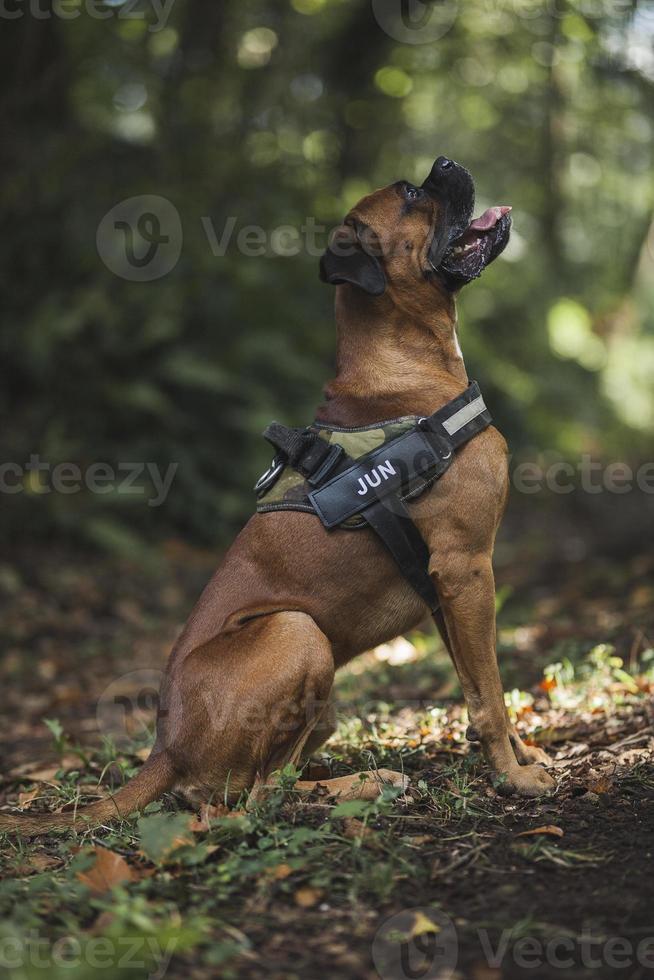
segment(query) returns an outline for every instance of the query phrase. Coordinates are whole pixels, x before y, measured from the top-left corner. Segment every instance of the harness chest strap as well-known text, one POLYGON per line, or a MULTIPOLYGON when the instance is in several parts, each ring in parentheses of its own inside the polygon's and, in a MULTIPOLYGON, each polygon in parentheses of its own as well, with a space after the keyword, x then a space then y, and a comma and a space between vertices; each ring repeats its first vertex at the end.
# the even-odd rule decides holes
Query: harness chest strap
MULTIPOLYGON (((433 612, 439 607, 438 598, 428 570, 429 552, 408 511, 404 501, 418 495, 445 472, 452 463, 454 451, 491 423, 491 417, 476 382, 472 382, 466 391, 429 417, 416 419, 407 431, 354 461, 337 442, 332 445, 320 436, 320 428, 290 429, 278 423, 272 423, 263 434, 279 452, 272 465, 254 487, 260 495, 267 493, 287 464, 303 475, 310 489, 304 503, 290 504, 282 509, 312 510, 331 531, 358 514, 376 532, 393 556, 402 572, 433 612)), ((336 440, 340 430, 334 428, 332 434, 336 440)))

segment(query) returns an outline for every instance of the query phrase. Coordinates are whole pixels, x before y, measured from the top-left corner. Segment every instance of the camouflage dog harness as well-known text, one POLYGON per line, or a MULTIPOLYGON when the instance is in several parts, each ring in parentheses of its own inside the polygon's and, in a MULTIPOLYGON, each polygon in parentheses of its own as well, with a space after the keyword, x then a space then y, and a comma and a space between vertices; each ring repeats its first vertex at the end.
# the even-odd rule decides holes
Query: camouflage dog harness
POLYGON ((282 510, 297 510, 315 514, 328 530, 370 527, 376 532, 393 556, 402 572, 433 613, 439 606, 438 598, 428 570, 429 551, 409 514, 406 502, 419 496, 450 467, 455 450, 491 424, 491 417, 476 382, 472 382, 465 392, 428 417, 409 416, 354 428, 343 428, 316 422, 304 429, 290 428, 273 421, 263 435, 277 451, 271 465, 255 484, 258 513, 282 510))

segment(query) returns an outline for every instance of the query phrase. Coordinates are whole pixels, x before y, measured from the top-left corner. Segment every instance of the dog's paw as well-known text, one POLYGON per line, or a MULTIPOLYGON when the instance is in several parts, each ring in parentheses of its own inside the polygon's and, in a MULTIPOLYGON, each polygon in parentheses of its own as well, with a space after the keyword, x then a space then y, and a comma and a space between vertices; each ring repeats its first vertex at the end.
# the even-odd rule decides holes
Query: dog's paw
POLYGON ((532 764, 519 767, 504 775, 502 779, 498 780, 497 789, 503 795, 510 795, 514 794, 526 797, 537 797, 549 795, 556 789, 557 784, 554 778, 547 773, 540 765, 532 764))
POLYGON ((387 785, 405 791, 410 783, 408 777, 401 773, 385 769, 379 769, 330 779, 317 781, 301 781, 295 784, 296 791, 303 792, 312 792, 331 797, 340 802, 352 800, 375 800, 380 796, 387 785))
POLYGON ((534 745, 527 745, 516 732, 510 735, 511 742, 518 762, 521 766, 525 766, 533 764, 544 766, 550 765, 552 761, 549 755, 542 749, 534 745))

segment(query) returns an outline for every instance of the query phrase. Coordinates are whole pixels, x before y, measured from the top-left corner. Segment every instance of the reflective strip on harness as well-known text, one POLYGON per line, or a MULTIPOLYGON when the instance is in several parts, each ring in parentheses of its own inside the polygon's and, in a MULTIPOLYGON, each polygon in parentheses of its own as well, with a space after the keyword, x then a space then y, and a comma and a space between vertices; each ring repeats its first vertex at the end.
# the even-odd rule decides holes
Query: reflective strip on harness
POLYGON ((482 396, 480 395, 441 423, 449 435, 453 435, 471 421, 487 410, 482 396))

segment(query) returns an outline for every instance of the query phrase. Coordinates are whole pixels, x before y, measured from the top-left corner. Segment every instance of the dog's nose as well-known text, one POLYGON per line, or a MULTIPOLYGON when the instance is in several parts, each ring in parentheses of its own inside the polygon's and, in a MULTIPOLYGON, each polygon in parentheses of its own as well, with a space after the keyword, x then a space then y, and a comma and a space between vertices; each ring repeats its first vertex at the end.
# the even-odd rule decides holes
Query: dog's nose
POLYGON ((450 158, 440 155, 435 161, 430 172, 423 184, 426 191, 435 195, 446 194, 459 194, 466 196, 474 194, 474 187, 471 175, 465 168, 450 158))
POLYGON ((474 182, 470 173, 460 164, 444 156, 439 156, 435 161, 430 173, 422 185, 426 192, 441 203, 447 203, 452 235, 456 233, 461 234, 470 223, 473 212, 475 196, 474 182))

